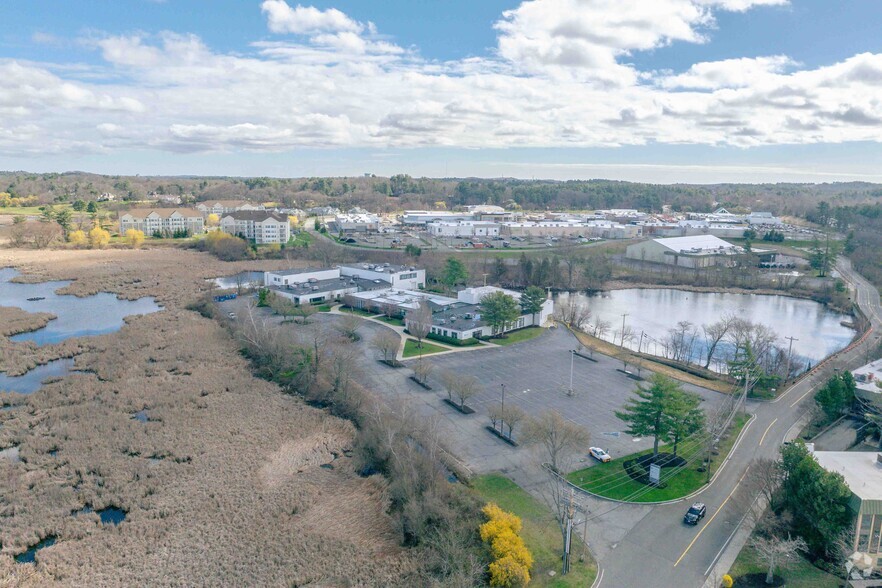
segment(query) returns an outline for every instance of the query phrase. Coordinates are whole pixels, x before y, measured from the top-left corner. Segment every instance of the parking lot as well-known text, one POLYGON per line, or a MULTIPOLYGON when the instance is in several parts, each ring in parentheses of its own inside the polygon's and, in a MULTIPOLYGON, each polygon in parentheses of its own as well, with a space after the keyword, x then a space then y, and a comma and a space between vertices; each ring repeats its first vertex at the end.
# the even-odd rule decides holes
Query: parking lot
MULTIPOLYGON (((412 401, 422 414, 435 418, 449 431, 448 441, 453 451, 478 471, 503 469, 507 460, 528 459, 524 448, 513 449, 485 431, 488 408, 500 402, 504 383, 506 406, 517 405, 529 415, 536 415, 550 408, 584 427, 591 433, 591 443, 607 449, 614 458, 651 447, 652 439, 635 439, 623 432, 624 424, 614 415, 631 395, 638 383, 618 370, 622 363, 595 353, 596 363, 577 356, 572 360, 574 396, 568 395, 572 349, 577 345, 575 338, 565 329, 552 329, 538 338, 511 346, 480 349, 424 358, 435 366, 429 378, 433 391, 423 390, 407 379, 410 369, 392 369, 377 362, 367 343, 381 325, 366 323, 362 328, 364 351, 363 377, 368 388, 394 402, 412 401), (467 402, 476 412, 472 415, 462 415, 444 403, 445 394, 441 378, 444 371, 477 377, 481 385, 481 392, 467 402)), ((709 414, 717 409, 725 397, 716 392, 685 384, 684 389, 699 393, 704 399, 703 407, 709 414)), ((417 360, 409 360, 408 366, 417 360)))

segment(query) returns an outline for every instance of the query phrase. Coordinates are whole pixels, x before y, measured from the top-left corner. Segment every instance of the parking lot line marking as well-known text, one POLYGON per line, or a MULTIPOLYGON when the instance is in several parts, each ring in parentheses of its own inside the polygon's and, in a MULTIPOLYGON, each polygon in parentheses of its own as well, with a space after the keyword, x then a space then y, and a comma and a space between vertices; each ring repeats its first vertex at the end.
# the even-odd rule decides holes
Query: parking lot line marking
POLYGON ((775 418, 770 424, 765 431, 762 436, 759 442, 760 447, 762 445, 769 431, 773 425, 777 422, 778 418, 775 418))
POLYGON ((725 500, 722 503, 711 517, 699 531, 674 564, 674 568, 678 565, 690 550, 706 528, 710 525, 716 516, 721 512, 723 508, 733 495, 746 475, 750 466, 747 467, 744 473, 725 500))

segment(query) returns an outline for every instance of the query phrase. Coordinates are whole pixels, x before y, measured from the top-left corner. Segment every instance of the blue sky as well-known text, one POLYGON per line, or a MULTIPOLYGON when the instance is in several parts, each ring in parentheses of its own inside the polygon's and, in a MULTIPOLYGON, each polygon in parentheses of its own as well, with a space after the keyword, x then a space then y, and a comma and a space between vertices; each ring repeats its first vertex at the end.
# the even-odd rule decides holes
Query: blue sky
POLYGON ((7 80, 0 92, 0 168, 42 171, 88 170, 105 173, 274 175, 281 176, 409 173, 413 175, 560 178, 610 178, 661 182, 882 180, 882 37, 873 26, 882 21, 882 3, 871 0, 572 0, 318 1, 301 4, 279 0, 136 0, 75 3, 59 0, 34 0, 0 7, 0 74, 7 80))

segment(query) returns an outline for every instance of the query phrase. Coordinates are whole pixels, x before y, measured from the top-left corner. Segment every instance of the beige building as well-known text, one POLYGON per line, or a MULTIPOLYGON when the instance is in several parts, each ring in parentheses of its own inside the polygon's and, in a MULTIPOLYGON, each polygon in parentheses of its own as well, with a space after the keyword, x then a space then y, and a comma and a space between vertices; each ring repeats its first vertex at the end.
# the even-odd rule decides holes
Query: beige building
POLYGON ((204 220, 202 215, 198 210, 178 208, 134 209, 121 214, 119 218, 120 234, 124 235, 127 230, 132 229, 140 230, 147 236, 171 236, 180 231, 186 231, 188 235, 201 234, 204 230, 204 220))
POLYGON ((194 206, 198 210, 206 217, 210 214, 215 214, 220 217, 224 214, 239 211, 256 211, 265 209, 264 205, 258 205, 242 200, 217 200, 213 201, 207 201, 198 203, 194 206))
POLYGON ((859 452, 817 451, 813 455, 824 469, 841 474, 852 493, 850 508, 856 515, 852 548, 855 553, 866 555, 866 560, 871 560, 876 569, 882 568, 882 547, 879 542, 882 537, 882 455, 875 452, 859 452))
POLYGON ((288 242, 291 236, 288 215, 264 211, 242 211, 224 213, 220 222, 220 227, 224 232, 238 236, 255 243, 259 245, 276 243, 283 244, 288 242))

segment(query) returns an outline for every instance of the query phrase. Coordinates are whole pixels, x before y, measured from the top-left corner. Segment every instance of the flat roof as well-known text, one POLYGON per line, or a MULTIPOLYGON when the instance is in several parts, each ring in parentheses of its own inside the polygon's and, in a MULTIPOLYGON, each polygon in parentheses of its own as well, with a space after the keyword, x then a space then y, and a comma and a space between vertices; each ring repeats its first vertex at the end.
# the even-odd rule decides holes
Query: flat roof
POLYGON ((389 288, 387 283, 386 290, 374 289, 374 291, 359 292, 354 294, 355 297, 374 302, 386 304, 391 304, 403 308, 416 308, 422 299, 437 306, 442 307, 457 303, 458 300, 429 292, 424 291, 402 290, 389 288))
POLYGON ((282 270, 272 271, 266 272, 274 275, 285 276, 291 276, 322 271, 331 271, 339 268, 297 268, 299 269, 282 270))
POLYGON ((341 270, 346 269, 353 269, 357 271, 370 271, 382 273, 396 273, 412 271, 421 271, 422 269, 415 266, 388 264, 373 264, 365 263, 361 264, 358 263, 354 264, 344 264, 340 266, 341 270))
POLYGON ((829 471, 840 473, 851 491, 862 500, 882 500, 882 465, 877 462, 877 452, 852 452, 830 451, 818 451, 813 454, 820 465, 829 471))
POLYGON ((360 290, 374 290, 378 289, 389 288, 390 282, 383 280, 373 280, 349 277, 334 278, 288 285, 286 286, 274 285, 270 286, 270 289, 289 293, 300 296, 308 294, 319 294, 351 288, 356 288, 360 290))
POLYGON ((882 389, 877 386, 877 382, 882 382, 882 358, 856 369, 852 372, 855 377, 857 388, 863 391, 878 394, 882 393, 882 389))
POLYGON ((665 238, 659 238, 652 240, 663 246, 678 252, 687 251, 693 249, 707 250, 716 249, 732 249, 734 245, 719 238, 713 235, 697 235, 692 236, 665 238))

